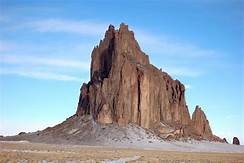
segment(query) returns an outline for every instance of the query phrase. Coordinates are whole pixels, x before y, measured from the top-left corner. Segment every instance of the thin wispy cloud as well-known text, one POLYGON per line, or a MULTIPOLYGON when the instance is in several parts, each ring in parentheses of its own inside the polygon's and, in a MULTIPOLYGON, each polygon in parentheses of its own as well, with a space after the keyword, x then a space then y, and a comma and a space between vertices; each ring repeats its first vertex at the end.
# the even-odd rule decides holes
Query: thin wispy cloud
POLYGON ((64 74, 54 73, 53 72, 37 71, 28 69, 14 68, 0 68, 0 74, 3 75, 15 75, 20 76, 33 78, 38 79, 52 80, 67 81, 73 81, 80 82, 82 79, 75 76, 68 75, 64 74))
MULTIPOLYGON (((218 55, 216 51, 210 49, 206 49, 189 42, 176 40, 169 37, 167 37, 162 34, 155 35, 147 32, 141 29, 133 28, 136 38, 145 52, 151 55, 161 55, 168 60, 166 65, 162 61, 162 68, 166 71, 171 75, 177 77, 181 76, 192 77, 197 77, 203 74, 203 69, 194 67, 196 68, 189 67, 189 64, 182 64, 182 59, 187 60, 188 63, 194 62, 198 62, 199 59, 214 58, 218 55), (176 62, 170 65, 170 60, 176 62)), ((84 35, 83 39, 84 38, 92 36, 101 36, 106 29, 109 23, 83 20, 72 20, 60 18, 48 18, 24 23, 20 26, 24 29, 29 29, 35 31, 46 33, 54 33, 58 32, 60 33, 77 34, 84 35)), ((82 62, 75 60, 68 60, 37 57, 31 57, 32 53, 30 56, 21 56, 21 57, 9 55, 1 56, 1 62, 9 64, 38 65, 47 66, 64 67, 84 70, 88 71, 90 63, 82 62)), ((7 48, 7 46, 3 46, 2 49, 7 48)))
POLYGON ((145 49, 153 53, 169 56, 177 58, 209 58, 209 57, 213 58, 217 56, 217 52, 213 50, 209 49, 201 48, 201 47, 194 44, 195 43, 190 43, 185 41, 177 40, 167 37, 166 38, 163 34, 161 35, 156 35, 150 34, 139 29, 137 33, 136 31, 136 36, 138 40, 142 45, 145 49))
POLYGON ((192 87, 192 86, 188 84, 184 84, 186 90, 187 89, 191 89, 192 87))
POLYGON ((236 118, 240 117, 240 115, 236 115, 230 114, 228 116, 227 114, 225 118, 228 120, 236 119, 236 118))
POLYGON ((209 63, 210 58, 212 62, 217 58, 219 54, 214 50, 210 49, 206 49, 199 46, 193 43, 181 40, 176 40, 170 37, 160 34, 156 35, 148 33, 140 29, 138 29, 136 33, 136 37, 142 48, 147 53, 152 55, 161 56, 165 60, 159 61, 158 65, 162 64, 163 70, 167 72, 171 75, 175 77, 197 77, 205 74, 204 69, 204 62, 201 63, 192 68, 192 64, 199 63, 199 60, 204 61, 209 61, 205 63, 209 63))
POLYGON ((8 21, 9 20, 7 16, 4 16, 2 13, 0 16, 0 23, 3 23, 8 21))
POLYGON ((78 81, 78 82, 82 81, 82 79, 74 75, 73 75, 75 71, 78 72, 88 72, 89 70, 89 64, 91 63, 73 60, 65 59, 57 59, 40 57, 26 56, 18 55, 20 56, 12 55, 0 55, 0 74, 3 75, 14 75, 28 77, 38 79, 56 80, 63 81, 78 81))
POLYGON ((63 32, 77 34, 90 36, 94 36, 101 35, 108 25, 107 23, 100 23, 92 21, 79 21, 63 19, 55 19, 51 18, 53 19, 46 19, 30 22, 24 24, 24 27, 28 27, 37 31, 42 32, 63 32))
POLYGON ((1 40, 0 41, 0 52, 3 52, 8 51, 14 48, 15 45, 11 43, 1 40))
POLYGON ((88 62, 83 62, 75 60, 65 59, 48 58, 40 57, 28 56, 18 55, 20 56, 14 55, 0 55, 1 61, 0 59, 0 63, 5 64, 25 65, 34 66, 47 66, 58 67, 76 69, 82 70, 84 71, 88 71, 89 69, 90 63, 88 62))
POLYGON ((186 67, 176 66, 175 67, 165 66, 163 70, 163 71, 167 72, 171 75, 175 77, 183 77, 181 76, 188 77, 197 77, 203 74, 203 72, 199 70, 186 67))

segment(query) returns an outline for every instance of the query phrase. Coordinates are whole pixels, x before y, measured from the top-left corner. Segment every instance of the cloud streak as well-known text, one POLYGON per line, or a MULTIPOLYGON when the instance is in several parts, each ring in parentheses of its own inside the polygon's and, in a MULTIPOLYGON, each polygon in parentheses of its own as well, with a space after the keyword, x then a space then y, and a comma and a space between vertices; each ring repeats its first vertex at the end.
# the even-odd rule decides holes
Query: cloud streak
POLYGON ((151 52, 168 56, 180 58, 184 57, 185 58, 207 58, 211 57, 212 58, 217 56, 217 53, 213 50, 202 48, 192 43, 188 43, 184 41, 171 39, 162 35, 157 35, 150 34, 141 30, 137 30, 139 31, 135 34, 138 40, 143 46, 144 47, 151 52))
POLYGON ((34 78, 37 79, 57 80, 62 81, 79 81, 83 80, 73 75, 68 74, 64 74, 64 71, 74 71, 78 70, 80 72, 88 72, 89 70, 89 63, 87 62, 82 62, 74 60, 60 59, 47 58, 41 57, 26 56, 6 55, 0 55, 0 74, 3 75, 15 75, 34 78), (63 70, 63 72, 59 71, 63 70))
POLYGON ((142 48, 149 54, 156 58, 157 65, 162 65, 162 68, 171 75, 175 77, 197 77, 205 74, 205 70, 206 64, 212 62, 220 57, 217 51, 210 49, 203 48, 193 43, 191 43, 181 40, 177 40, 166 36, 162 34, 155 35, 144 31, 145 30, 137 29, 136 37, 142 48), (159 60, 158 58, 162 58, 164 60, 159 60), (194 69, 191 67, 194 66, 194 69))
POLYGON ((0 41, 0 52, 5 52, 10 50, 14 48, 15 45, 14 45, 11 43, 1 40, 0 41))
POLYGON ((180 77, 178 76, 193 77, 197 77, 203 74, 204 73, 199 70, 186 67, 180 66, 170 67, 172 66, 165 66, 163 70, 173 76, 180 77))
MULTIPOLYGON (((156 61, 161 63, 156 65, 162 65, 163 69, 169 73, 169 74, 177 77, 181 76, 192 77, 197 77, 203 74, 204 70, 203 65, 196 65, 193 70, 191 63, 197 63, 201 58, 201 61, 214 58, 218 55, 216 51, 209 49, 202 48, 198 46, 193 43, 186 42, 181 40, 176 40, 169 37, 166 37, 162 34, 156 35, 149 33, 144 30, 139 29, 135 28, 134 30, 135 32, 136 38, 142 47, 148 54, 156 56, 162 58, 158 55, 162 55, 163 61, 156 61)), ((102 34, 109 24, 105 23, 83 20, 73 20, 58 18, 50 18, 48 19, 43 19, 24 23, 20 26, 24 29, 29 29, 35 31, 47 33, 57 33, 55 32, 63 33, 84 35, 84 38, 87 38, 91 36, 97 36, 102 34)), ((77 60, 68 60, 47 58, 28 56, 21 56, 21 57, 9 55, 10 56, 4 55, 6 56, 1 56, 1 63, 10 64, 27 65, 38 66, 36 65, 58 67, 63 67, 71 69, 89 70, 89 63, 76 61, 77 60)), ((2 46, 2 50, 6 49, 9 46, 2 46)))
POLYGON ((11 68, 5 69, 7 68, 1 68, 0 70, 0 74, 3 75, 16 75, 20 76, 29 77, 37 79, 55 80, 64 81, 75 81, 79 82, 83 79, 77 78, 79 77, 69 75, 56 73, 50 72, 39 71, 24 69, 19 68, 15 69, 16 68, 11 68))
POLYGON ((77 34, 90 36, 94 36, 101 35, 108 25, 104 23, 100 23, 91 21, 80 21, 61 19, 55 19, 51 18, 53 19, 46 19, 30 22, 24 25, 25 28, 25 26, 40 32, 61 32, 77 34))
POLYGON ((82 70, 86 71, 89 70, 89 64, 91 63, 67 59, 61 59, 47 58, 41 57, 27 56, 19 55, 21 56, 13 55, 0 55, 1 61, 0 59, 0 63, 5 64, 11 64, 35 66, 40 66, 38 65, 45 66, 59 67, 66 68, 70 68, 82 70))

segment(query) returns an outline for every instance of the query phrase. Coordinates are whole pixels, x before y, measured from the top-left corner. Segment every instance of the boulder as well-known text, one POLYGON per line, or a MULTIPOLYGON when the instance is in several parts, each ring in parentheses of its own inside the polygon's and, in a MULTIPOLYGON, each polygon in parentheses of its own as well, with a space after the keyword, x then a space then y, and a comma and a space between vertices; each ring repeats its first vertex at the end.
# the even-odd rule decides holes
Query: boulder
POLYGON ((223 138, 223 141, 228 144, 228 142, 226 138, 223 138))
POLYGON ((233 138, 233 143, 231 144, 240 145, 240 142, 238 138, 236 137, 233 138))
POLYGON ((25 132, 21 132, 17 135, 25 135, 27 133, 25 132))

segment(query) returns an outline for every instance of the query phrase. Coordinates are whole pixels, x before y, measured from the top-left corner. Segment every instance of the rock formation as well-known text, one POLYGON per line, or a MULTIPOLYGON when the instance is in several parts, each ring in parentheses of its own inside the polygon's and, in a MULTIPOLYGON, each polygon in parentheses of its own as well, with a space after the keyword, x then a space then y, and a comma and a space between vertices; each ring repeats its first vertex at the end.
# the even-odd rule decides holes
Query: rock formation
POLYGON ((228 142, 226 138, 223 138, 223 141, 228 144, 228 142))
MULTIPOLYGON (((111 24, 105 34, 105 38, 93 49, 90 74, 90 80, 87 84, 85 83, 81 86, 79 99, 76 114, 68 118, 63 122, 55 126, 46 128, 44 130, 31 133, 20 133, 19 135, 6 137, 0 137, 0 140, 7 140, 12 141, 27 140, 33 142, 39 142, 68 144, 105 145, 117 144, 122 145, 127 142, 138 144, 142 141, 152 143, 154 141, 159 142, 163 139, 185 139, 191 138, 199 140, 204 139, 212 141, 217 141, 224 142, 224 140, 212 134, 209 123, 205 114, 199 106, 196 107, 191 119, 185 99, 185 87, 180 81, 174 80, 165 72, 150 64, 148 56, 142 51, 134 37, 134 33, 128 29, 128 26, 122 23, 117 31, 111 24)), ((239 144, 238 138, 233 138, 233 144, 239 144)))
POLYGON ((240 142, 238 138, 236 137, 234 137, 233 140, 233 144, 238 145, 240 145, 240 142))
POLYGON ((205 114, 198 105, 197 105, 194 112, 193 111, 192 120, 192 126, 194 127, 196 134, 205 138, 210 138, 212 136, 212 132, 205 114))
POLYGON ((77 116, 91 115, 96 122, 104 124, 116 123, 120 126, 125 126, 129 123, 134 123, 146 129, 152 130, 159 135, 166 138, 171 135, 173 137, 196 136, 202 138, 211 139, 214 137, 205 114, 198 105, 194 112, 191 120, 187 105, 185 99, 185 87, 180 81, 174 80, 165 72, 150 64, 149 58, 140 48, 134 36, 134 33, 128 29, 128 26, 122 23, 117 31, 111 24, 105 34, 105 38, 100 41, 99 45, 94 48, 92 52, 92 58, 90 72, 90 81, 86 84, 82 84, 79 101, 76 113, 77 116))

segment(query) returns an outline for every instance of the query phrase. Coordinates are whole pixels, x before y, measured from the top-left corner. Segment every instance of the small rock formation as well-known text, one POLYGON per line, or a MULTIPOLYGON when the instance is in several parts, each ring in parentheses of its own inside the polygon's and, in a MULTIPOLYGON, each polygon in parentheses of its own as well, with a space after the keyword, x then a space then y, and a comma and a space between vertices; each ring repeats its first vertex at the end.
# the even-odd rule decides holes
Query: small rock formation
POLYGON ((223 138, 223 141, 228 144, 228 142, 226 138, 223 138))
POLYGON ((185 87, 180 81, 174 80, 165 72, 150 64, 149 58, 140 48, 134 36, 134 33, 128 29, 128 25, 122 23, 117 31, 111 24, 105 34, 105 38, 100 41, 99 45, 94 48, 92 52, 92 58, 90 72, 90 81, 86 84, 82 84, 79 101, 76 113, 77 116, 91 115, 95 121, 104 124, 116 123, 120 126, 125 126, 129 123, 134 123, 146 129, 151 129, 159 135, 178 137, 191 136, 193 135, 202 138, 210 139, 214 138, 206 116, 198 105, 191 119, 185 99, 185 87))
POLYGON ((209 139, 208 138, 212 137, 212 135, 213 135, 208 121, 205 114, 199 106, 197 105, 194 112, 193 111, 192 120, 192 126, 194 127, 196 134, 204 138, 205 138, 209 139))
POLYGON ((27 133, 23 132, 21 132, 17 135, 25 135, 27 133))
POLYGON ((238 145, 240 145, 240 142, 238 138, 236 137, 234 137, 233 140, 233 144, 238 145))

